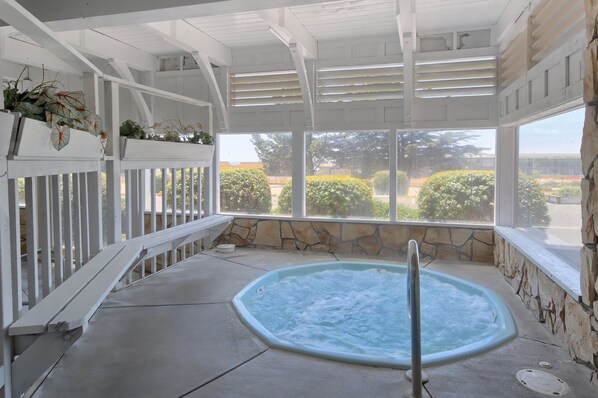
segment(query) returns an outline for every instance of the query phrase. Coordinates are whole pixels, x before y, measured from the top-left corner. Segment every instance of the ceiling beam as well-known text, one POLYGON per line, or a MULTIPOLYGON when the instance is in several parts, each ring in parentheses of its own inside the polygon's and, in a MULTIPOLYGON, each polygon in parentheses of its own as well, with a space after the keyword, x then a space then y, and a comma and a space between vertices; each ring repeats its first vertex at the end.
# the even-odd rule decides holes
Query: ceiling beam
MULTIPOLYGON (((166 2, 162 0, 105 0, 99 1, 59 0, 48 1, 32 0, 18 0, 23 6, 56 31, 63 31, 102 27, 137 24, 170 20, 227 14, 259 10, 321 3, 322 0, 179 0, 170 0, 166 2)), ((0 12, 0 19, 4 19, 4 14, 0 12)))
POLYGON ((228 131, 229 127, 229 114, 222 95, 216 80, 211 64, 207 55, 194 51, 192 55, 196 61, 208 85, 210 92, 214 98, 215 106, 221 131, 228 131))
MULTIPOLYGON (((154 125, 154 119, 149 107, 147 103, 140 90, 132 88, 131 87, 130 91, 141 115, 142 121, 145 126, 150 127, 154 125)), ((126 62, 118 59, 108 59, 110 64, 121 78, 130 82, 135 83, 136 82, 126 62)))
POLYGON ((90 72, 95 73, 99 76, 103 75, 101 71, 80 53, 57 35, 22 6, 14 0, 0 0, 0 14, 3 20, 49 51, 61 60, 75 68, 81 72, 90 72))
POLYGON ((85 54, 107 60, 112 58, 122 60, 129 66, 137 70, 153 72, 156 67, 156 61, 157 57, 151 54, 95 31, 91 30, 84 30, 82 31, 62 32, 56 34, 61 38, 71 45, 76 49, 85 54))
POLYGON ((195 51, 207 55, 212 63, 219 66, 232 65, 232 54, 230 49, 192 25, 183 20, 172 21, 149 23, 142 25, 148 29, 161 35, 164 40, 178 47, 187 52, 191 53, 195 51))
POLYGON ((317 42, 313 36, 306 30, 302 24, 292 12, 289 8, 280 8, 267 10, 257 11, 257 13, 264 21, 268 25, 270 30, 281 42, 287 46, 291 43, 297 43, 303 53, 303 55, 306 59, 317 59, 317 42))
POLYGON ((3 40, 4 49, 2 59, 8 61, 18 64, 33 66, 56 72, 71 74, 81 74, 81 71, 74 68, 57 57, 48 50, 37 45, 10 37, 3 36, 0 40, 3 40))

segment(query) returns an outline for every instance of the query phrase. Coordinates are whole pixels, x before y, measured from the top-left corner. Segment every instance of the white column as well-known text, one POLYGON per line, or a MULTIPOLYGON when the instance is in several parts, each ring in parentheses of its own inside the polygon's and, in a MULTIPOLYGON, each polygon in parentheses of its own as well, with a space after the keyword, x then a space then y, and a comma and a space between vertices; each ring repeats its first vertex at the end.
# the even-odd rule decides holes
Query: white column
POLYGON ((106 144, 106 154, 109 158, 106 162, 107 186, 107 244, 121 241, 122 230, 121 217, 121 191, 120 178, 121 170, 120 166, 119 107, 119 89, 118 84, 111 82, 105 82, 105 102, 106 106, 105 115, 105 127, 108 132, 108 140, 106 144))
POLYGON ((506 226, 510 227, 515 226, 516 220, 517 203, 518 163, 518 128, 514 126, 506 126, 497 128, 496 137, 496 163, 495 167, 496 173, 495 196, 495 224, 498 226, 506 226))
POLYGON ((294 131, 292 134, 292 214, 293 218, 306 218, 305 179, 306 143, 305 131, 294 131))
POLYGON ((397 213, 396 209, 397 207, 397 180, 396 176, 397 172, 397 130, 393 130, 389 132, 389 169, 390 167, 389 176, 389 217, 390 221, 396 221, 396 217, 397 213))

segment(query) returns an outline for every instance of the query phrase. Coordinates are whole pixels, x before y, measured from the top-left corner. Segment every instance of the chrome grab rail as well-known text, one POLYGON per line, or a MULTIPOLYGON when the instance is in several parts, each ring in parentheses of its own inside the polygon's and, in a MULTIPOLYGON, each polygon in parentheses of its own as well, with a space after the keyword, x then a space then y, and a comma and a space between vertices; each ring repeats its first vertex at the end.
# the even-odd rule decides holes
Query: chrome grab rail
POLYGON ((412 362, 411 373, 412 389, 408 396, 418 398, 422 398, 422 376, 421 353, 421 339, 420 316, 420 294, 419 271, 419 259, 418 246, 416 240, 410 240, 408 244, 407 269, 407 291, 408 313, 411 320, 411 350, 412 362))

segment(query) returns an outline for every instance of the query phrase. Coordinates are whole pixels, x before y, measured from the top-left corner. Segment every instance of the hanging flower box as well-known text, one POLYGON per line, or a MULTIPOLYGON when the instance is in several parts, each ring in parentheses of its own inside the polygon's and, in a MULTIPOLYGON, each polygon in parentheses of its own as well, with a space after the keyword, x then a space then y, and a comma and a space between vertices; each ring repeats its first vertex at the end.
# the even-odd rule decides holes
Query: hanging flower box
POLYGON ((102 148, 99 136, 94 136, 88 132, 70 128, 70 136, 68 144, 60 150, 55 149, 51 140, 51 129, 43 122, 23 117, 20 119, 14 152, 15 159, 20 158, 46 158, 72 160, 99 160, 102 155, 102 148))
POLYGON ((9 154, 15 119, 17 117, 15 114, 2 111, 0 114, 0 156, 6 156, 9 154))
POLYGON ((212 145, 208 145, 184 143, 147 140, 132 139, 121 137, 121 160, 185 160, 195 162, 198 164, 202 163, 207 164, 211 163, 215 147, 212 145))

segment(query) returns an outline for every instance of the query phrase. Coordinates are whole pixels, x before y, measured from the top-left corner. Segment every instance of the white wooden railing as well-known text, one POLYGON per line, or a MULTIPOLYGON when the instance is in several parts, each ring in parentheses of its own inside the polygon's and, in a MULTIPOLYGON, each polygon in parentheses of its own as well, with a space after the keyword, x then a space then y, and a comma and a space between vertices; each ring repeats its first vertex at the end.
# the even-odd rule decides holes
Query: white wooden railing
MULTIPOLYGON (((119 88, 127 88, 185 103, 209 108, 208 131, 212 132, 212 104, 104 75, 105 125, 109 133, 104 154, 93 159, 87 158, 16 156, 15 148, 20 136, 18 123, 0 123, 0 134, 12 137, 7 156, 3 156, 0 144, 0 193, 7 203, 1 206, 9 211, 0 213, 1 242, 0 251, 0 267, 3 279, 2 292, 3 324, 16 326, 21 320, 28 325, 34 325, 36 321, 26 318, 37 306, 46 307, 45 298, 52 301, 52 307, 61 308, 74 300, 94 300, 69 281, 68 295, 63 304, 55 301, 62 295, 50 295, 97 256, 93 266, 99 271, 87 272, 86 284, 101 284, 105 278, 96 278, 105 265, 97 264, 104 247, 113 248, 131 241, 131 253, 136 254, 127 261, 126 273, 120 282, 108 281, 100 289, 126 286, 206 249, 206 239, 212 241, 223 222, 214 215, 204 223, 201 219, 214 213, 214 169, 212 160, 187 158, 177 160, 177 153, 170 153, 158 159, 127 159, 121 152, 119 102, 119 88), (209 228, 207 233, 197 233, 200 228, 209 228), (157 233, 172 229, 173 233, 157 233), (159 248, 150 248, 155 242, 159 248), (151 234, 145 243, 144 236, 151 234)), ((33 354, 44 353, 48 344, 63 344, 56 352, 69 348, 59 338, 49 337, 43 341, 11 326, 10 334, 3 337, 3 356, 0 384, 5 386, 5 396, 19 396, 53 358, 35 359, 33 354)), ((117 265, 111 265, 110 275, 121 275, 117 265)), ((57 334, 40 323, 38 329, 44 333, 57 334)), ((93 313, 100 303, 95 303, 87 311, 93 313)), ((85 76, 97 81, 98 76, 85 76)))

